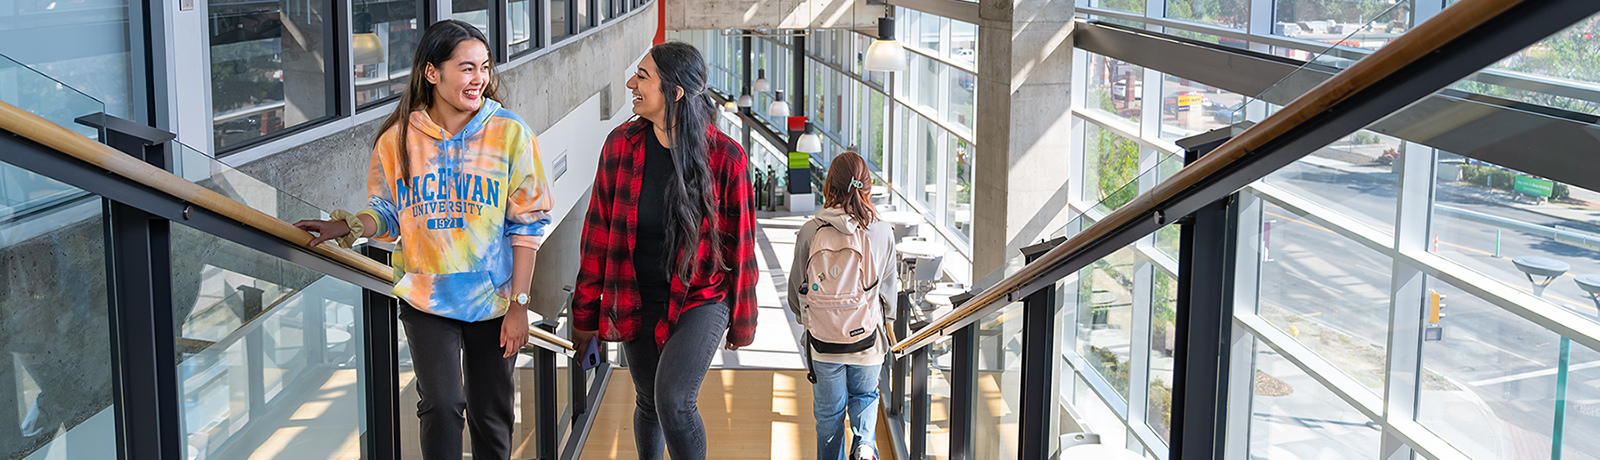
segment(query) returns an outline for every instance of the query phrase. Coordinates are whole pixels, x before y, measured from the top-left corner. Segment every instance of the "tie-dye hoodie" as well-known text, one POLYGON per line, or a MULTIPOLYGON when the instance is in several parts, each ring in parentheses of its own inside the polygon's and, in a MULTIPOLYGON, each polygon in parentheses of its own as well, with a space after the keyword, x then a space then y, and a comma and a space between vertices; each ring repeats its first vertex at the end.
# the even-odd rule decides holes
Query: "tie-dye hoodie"
POLYGON ((398 279, 392 293, 418 309, 445 317, 469 322, 495 318, 505 314, 509 304, 513 246, 538 248, 543 239, 553 201, 543 172, 534 134, 516 114, 487 99, 475 117, 459 132, 451 137, 423 111, 411 112, 408 127, 397 126, 382 134, 374 150, 368 176, 369 209, 363 210, 378 221, 375 240, 399 241, 403 250, 393 258, 398 279), (400 156, 398 134, 404 127, 410 154, 400 156), (399 161, 407 161, 409 177, 400 177, 399 161))

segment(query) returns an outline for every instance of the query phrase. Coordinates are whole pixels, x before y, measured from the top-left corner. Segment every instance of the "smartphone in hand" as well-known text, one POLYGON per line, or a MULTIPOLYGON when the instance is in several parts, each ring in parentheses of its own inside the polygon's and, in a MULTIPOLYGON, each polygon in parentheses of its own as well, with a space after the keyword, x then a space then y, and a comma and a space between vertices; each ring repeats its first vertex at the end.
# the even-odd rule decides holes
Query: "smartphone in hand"
POLYGON ((598 351, 598 342, 597 338, 591 338, 586 349, 584 355, 579 357, 581 362, 582 368, 587 371, 597 367, 603 361, 598 351))

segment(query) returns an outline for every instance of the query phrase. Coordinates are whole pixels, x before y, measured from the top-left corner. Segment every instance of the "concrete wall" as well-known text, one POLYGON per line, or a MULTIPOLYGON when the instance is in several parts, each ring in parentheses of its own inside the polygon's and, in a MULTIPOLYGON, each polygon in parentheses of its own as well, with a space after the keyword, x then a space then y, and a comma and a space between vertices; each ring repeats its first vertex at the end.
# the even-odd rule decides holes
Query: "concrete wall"
MULTIPOLYGON (((647 51, 656 28, 656 15, 652 5, 633 15, 603 26, 592 33, 560 43, 547 54, 501 66, 499 72, 503 104, 520 115, 538 135, 547 172, 559 151, 552 152, 551 144, 561 142, 562 134, 550 132, 550 128, 602 91, 611 91, 610 101, 628 101, 623 83, 634 63, 647 51)), ((380 118, 235 167, 245 173, 323 209, 362 209, 366 204, 365 183, 372 142, 382 122, 380 118)), ((598 161, 598 150, 591 152, 577 152, 567 159, 570 168, 579 163, 598 161)), ((554 185, 560 187, 567 181, 591 182, 592 176, 580 178, 570 172, 554 185)), ((601 117, 597 109, 584 115, 598 123, 601 117)), ((572 203, 568 198, 557 194, 558 202, 572 203)))
POLYGON ((665 3, 666 29, 671 30, 747 29, 793 29, 876 28, 876 19, 884 15, 884 5, 868 6, 864 0, 670 0, 665 3))

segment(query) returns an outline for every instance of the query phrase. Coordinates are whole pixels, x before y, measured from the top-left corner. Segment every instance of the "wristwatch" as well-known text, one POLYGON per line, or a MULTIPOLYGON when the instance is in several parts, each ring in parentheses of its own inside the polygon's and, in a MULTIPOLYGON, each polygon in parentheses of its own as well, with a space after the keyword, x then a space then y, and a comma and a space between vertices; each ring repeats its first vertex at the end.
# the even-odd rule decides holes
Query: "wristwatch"
POLYGON ((529 296, 526 292, 517 294, 514 300, 516 303, 524 307, 526 307, 529 301, 529 296))

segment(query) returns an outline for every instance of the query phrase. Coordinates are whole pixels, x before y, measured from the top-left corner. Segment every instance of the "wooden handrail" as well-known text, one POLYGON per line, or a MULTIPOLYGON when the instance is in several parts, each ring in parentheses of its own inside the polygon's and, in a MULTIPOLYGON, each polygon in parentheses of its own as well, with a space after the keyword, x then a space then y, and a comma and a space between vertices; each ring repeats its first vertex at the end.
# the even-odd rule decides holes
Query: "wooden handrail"
POLYGON ((529 335, 534 339, 541 340, 562 348, 570 352, 576 352, 575 347, 571 341, 560 337, 552 333, 536 327, 529 327, 529 335))
MULTIPOLYGON (((297 245, 304 246, 313 238, 311 234, 262 212, 244 205, 216 192, 177 176, 0 100, 0 130, 5 130, 154 189, 196 206, 219 214, 297 245)), ((393 284, 393 268, 329 242, 310 249, 317 254, 388 284, 393 284)))
POLYGON ((1175 198, 1184 190, 1200 185, 1202 181, 1255 154, 1265 145, 1320 114, 1390 77, 1438 48, 1469 33, 1514 7, 1535 0, 1464 0, 1413 29, 1405 35, 1317 86, 1268 118, 1220 146, 1158 185, 1043 255, 1014 274, 983 291, 959 309, 950 313, 893 346, 892 352, 902 354, 941 333, 944 329, 956 324, 1038 280, 1076 251, 1112 234, 1115 230, 1158 209, 1158 205, 1175 198))

